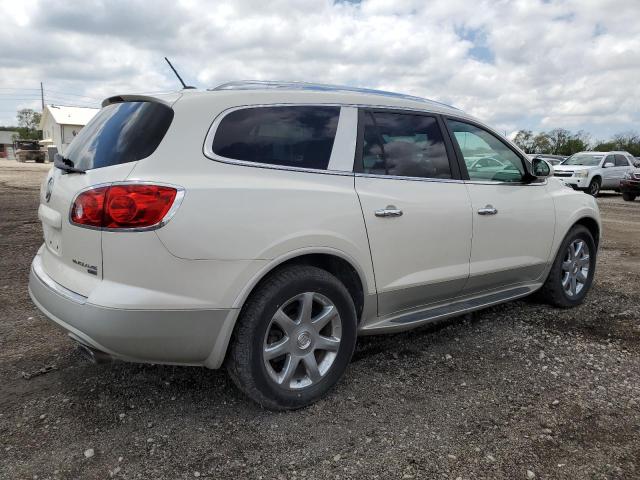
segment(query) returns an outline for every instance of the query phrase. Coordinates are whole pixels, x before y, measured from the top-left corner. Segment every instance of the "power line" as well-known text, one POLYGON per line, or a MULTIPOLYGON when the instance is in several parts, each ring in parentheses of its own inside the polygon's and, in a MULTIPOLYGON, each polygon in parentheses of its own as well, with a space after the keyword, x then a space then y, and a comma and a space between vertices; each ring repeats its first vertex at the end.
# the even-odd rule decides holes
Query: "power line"
POLYGON ((15 87, 0 87, 0 90, 34 90, 38 91, 40 89, 38 88, 33 88, 15 87))
MULTIPOLYGON (((31 95, 36 96, 40 96, 40 89, 20 89, 0 88, 0 90, 28 90, 25 92, 16 91, 14 92, 0 92, 0 95, 13 95, 26 96, 31 95)), ((48 90, 48 88, 44 94, 51 93, 57 94, 53 96, 73 97, 84 98, 84 99, 100 101, 97 97, 94 97, 86 95, 82 95, 74 93, 58 91, 59 90, 48 90)), ((49 94, 44 96, 50 96, 49 94)))

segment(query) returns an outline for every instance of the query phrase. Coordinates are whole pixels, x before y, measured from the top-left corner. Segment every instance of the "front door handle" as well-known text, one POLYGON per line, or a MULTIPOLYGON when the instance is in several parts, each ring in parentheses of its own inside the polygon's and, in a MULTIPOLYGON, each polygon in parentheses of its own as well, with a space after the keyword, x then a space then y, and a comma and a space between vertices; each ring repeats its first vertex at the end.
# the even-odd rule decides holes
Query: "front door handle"
POLYGON ((383 209, 376 210, 375 212, 375 216, 380 217, 398 217, 403 215, 403 211, 399 209, 394 206, 390 205, 383 209))
POLYGON ((481 215, 494 215, 498 213, 498 210, 491 205, 486 205, 485 207, 478 210, 478 214, 481 215))

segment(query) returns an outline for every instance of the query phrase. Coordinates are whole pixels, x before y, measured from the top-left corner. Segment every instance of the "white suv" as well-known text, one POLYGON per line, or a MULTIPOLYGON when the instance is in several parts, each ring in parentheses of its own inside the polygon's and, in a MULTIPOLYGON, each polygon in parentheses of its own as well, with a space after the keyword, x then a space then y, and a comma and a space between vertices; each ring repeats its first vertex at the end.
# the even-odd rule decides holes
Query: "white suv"
POLYGON ((398 332, 537 292, 554 305, 565 307, 581 304, 592 283, 601 228, 597 205, 593 197, 577 193, 550 175, 549 165, 541 160, 529 161, 525 154, 498 133, 460 110, 432 101, 392 93, 308 84, 237 82, 206 91, 184 91, 163 96, 124 95, 105 99, 102 110, 79 134, 43 182, 39 212, 45 240, 32 263, 29 288, 34 304, 93 355, 142 362, 219 367, 226 365, 237 385, 258 403, 273 409, 298 408, 319 399, 342 377, 351 358, 358 335, 398 332))
POLYGON ((577 153, 571 156, 559 165, 554 166, 554 175, 563 179, 563 181, 574 188, 586 191, 593 196, 597 196, 601 190, 620 190, 620 182, 626 174, 634 170, 635 158, 628 153, 623 151, 601 152, 590 151, 577 153))

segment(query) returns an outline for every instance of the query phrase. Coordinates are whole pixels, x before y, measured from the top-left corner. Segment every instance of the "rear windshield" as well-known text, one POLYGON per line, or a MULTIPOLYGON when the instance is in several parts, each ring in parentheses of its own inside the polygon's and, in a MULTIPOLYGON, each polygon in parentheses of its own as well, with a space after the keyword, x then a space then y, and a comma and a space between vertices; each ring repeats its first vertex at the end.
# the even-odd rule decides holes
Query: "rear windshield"
POLYGON ((163 104, 139 101, 112 104, 105 107, 83 128, 71 143, 64 155, 73 162, 75 168, 86 170, 116 165, 143 159, 153 153, 165 135, 173 119, 173 109, 163 104))

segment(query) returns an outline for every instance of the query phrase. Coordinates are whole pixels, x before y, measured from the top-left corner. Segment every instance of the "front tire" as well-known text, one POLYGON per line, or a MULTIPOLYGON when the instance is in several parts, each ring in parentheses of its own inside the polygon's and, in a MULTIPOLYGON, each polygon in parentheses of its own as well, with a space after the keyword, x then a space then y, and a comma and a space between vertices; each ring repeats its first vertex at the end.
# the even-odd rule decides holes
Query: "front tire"
POLYGON ((601 180, 598 178, 594 178, 590 183, 588 188, 587 189, 587 193, 595 197, 599 195, 601 188, 601 180))
POLYGON ((266 408, 274 410, 288 410, 300 408, 315 402, 327 394, 342 377, 350 361, 355 347, 357 335, 357 320, 353 300, 344 285, 334 276, 322 269, 304 265, 294 265, 280 269, 265 279, 250 296, 242 310, 234 334, 227 362, 228 371, 235 384, 251 399, 266 408))
POLYGON ((583 226, 577 224, 568 233, 562 243, 553 264, 548 277, 540 292, 542 299, 552 305, 565 308, 577 306, 583 302, 592 284, 596 265, 596 248, 594 239, 589 230, 583 226))
POLYGON ((624 193, 623 192, 622 197, 624 201, 634 201, 636 197, 637 196, 630 193, 624 193))

